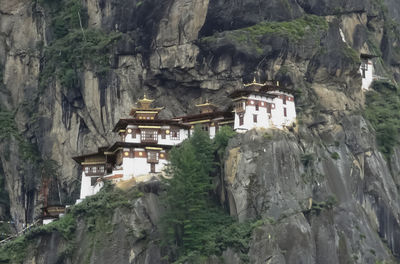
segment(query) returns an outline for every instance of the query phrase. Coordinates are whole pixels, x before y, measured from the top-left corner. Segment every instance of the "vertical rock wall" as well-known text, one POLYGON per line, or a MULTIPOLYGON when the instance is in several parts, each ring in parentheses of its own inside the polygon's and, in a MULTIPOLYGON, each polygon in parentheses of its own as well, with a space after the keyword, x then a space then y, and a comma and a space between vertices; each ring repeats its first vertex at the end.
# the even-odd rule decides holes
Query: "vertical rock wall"
MULTIPOLYGON (((232 141, 226 171, 226 199, 233 215, 242 220, 257 217, 268 217, 278 221, 276 228, 266 225, 255 234, 251 253, 262 247, 279 263, 301 260, 305 263, 342 263, 350 259, 360 263, 373 263, 399 254, 399 200, 398 193, 399 149, 393 154, 390 167, 376 148, 373 132, 359 113, 364 105, 358 58, 359 52, 372 53, 371 41, 375 42, 383 56, 378 67, 379 73, 396 79, 398 68, 396 53, 397 39, 381 29, 389 19, 377 10, 375 1, 237 1, 147 0, 143 1, 103 0, 81 1, 87 9, 89 28, 120 32, 121 36, 110 55, 110 69, 104 76, 97 75, 89 62, 80 73, 82 86, 67 90, 57 81, 47 83, 45 91, 39 91, 38 82, 44 59, 43 48, 50 45, 53 37, 50 29, 51 11, 31 0, 0 0, 0 66, 4 88, 0 89, 0 110, 15 112, 16 132, 27 142, 37 148, 41 160, 54 159, 60 166, 62 192, 71 198, 79 186, 78 167, 69 157, 90 152, 115 140, 112 128, 119 118, 128 116, 129 110, 145 91, 156 100, 157 105, 167 107, 163 114, 167 117, 195 112, 195 103, 206 96, 225 109, 229 104, 228 93, 253 78, 254 72, 261 79, 274 78, 295 91, 299 122, 295 131, 266 135, 264 131, 255 131, 232 141), (319 16, 328 26, 310 32, 311 24, 295 24, 305 31, 302 36, 265 30, 265 21, 286 22, 276 25, 285 27, 286 23, 310 14, 319 16), (310 201, 326 202, 331 195, 337 198, 335 206, 316 215, 308 213, 310 201), (313 154, 312 163, 305 165, 306 154, 313 154), (291 233, 300 243, 287 240, 291 233), (338 153, 339 159, 332 159, 332 153, 338 153), (390 254, 384 249, 386 243, 391 250, 390 254), (329 251, 334 244, 336 251, 329 251), (265 243, 273 238, 273 244, 265 243)), ((11 214, 18 227, 37 216, 36 208, 40 207, 40 166, 23 158, 18 138, 12 135, 0 142, 1 160, 11 201, 11 214)), ((398 20, 397 3, 387 0, 386 4, 393 19, 398 20)), ((267 256, 250 253, 255 263, 263 263, 267 256)))

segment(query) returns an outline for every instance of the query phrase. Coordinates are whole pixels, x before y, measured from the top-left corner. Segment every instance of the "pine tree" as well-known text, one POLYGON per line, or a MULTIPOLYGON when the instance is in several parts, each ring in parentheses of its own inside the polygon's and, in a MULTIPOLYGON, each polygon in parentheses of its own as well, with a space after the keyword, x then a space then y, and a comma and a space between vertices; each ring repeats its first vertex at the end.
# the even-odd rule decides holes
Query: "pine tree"
POLYGON ((167 206, 167 210, 165 215, 162 220, 163 230, 163 243, 173 250, 172 258, 177 259, 184 262, 190 258, 196 258, 202 255, 220 254, 226 248, 229 235, 222 236, 221 232, 226 232, 226 227, 232 225, 232 220, 226 212, 220 208, 212 198, 212 192, 214 188, 211 175, 219 164, 221 167, 223 162, 223 157, 228 141, 234 134, 231 128, 222 128, 217 134, 213 142, 207 133, 196 127, 194 132, 190 139, 185 141, 181 146, 173 149, 170 154, 170 164, 168 169, 168 173, 171 177, 166 181, 166 196, 164 200, 167 206), (218 163, 215 163, 215 153, 217 156, 218 163))
POLYGON ((165 242, 170 245, 173 244, 184 253, 188 251, 196 251, 203 245, 202 236, 208 224, 208 211, 210 202, 208 196, 212 188, 211 180, 209 175, 213 167, 213 147, 211 141, 206 133, 196 128, 193 136, 179 147, 172 150, 170 156, 169 174, 174 177, 167 181, 167 194, 165 200, 168 206, 167 213, 163 219, 165 236, 165 242))

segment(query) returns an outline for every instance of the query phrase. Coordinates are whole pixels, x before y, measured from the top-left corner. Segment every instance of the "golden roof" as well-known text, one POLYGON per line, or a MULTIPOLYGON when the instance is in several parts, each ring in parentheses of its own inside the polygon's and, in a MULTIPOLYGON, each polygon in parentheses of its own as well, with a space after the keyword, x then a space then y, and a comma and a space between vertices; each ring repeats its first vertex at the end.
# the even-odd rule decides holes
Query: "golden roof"
POLYGON ((140 108, 145 109, 150 109, 150 105, 155 101, 150 99, 149 99, 145 96, 147 95, 145 93, 143 99, 138 100, 138 104, 140 105, 140 108))
POLYGON ((135 113, 149 114, 158 114, 163 108, 164 107, 158 108, 154 108, 150 107, 154 100, 147 98, 146 94, 145 93, 143 99, 139 99, 137 103, 138 107, 133 107, 131 110, 130 115, 134 117, 135 113))
POLYGON ((197 104, 196 107, 206 107, 204 106, 216 107, 216 106, 208 101, 208 100, 207 98, 205 103, 203 103, 197 104))
POLYGON ((195 106, 200 108, 200 112, 203 113, 207 113, 215 111, 218 107, 215 105, 209 102, 207 98, 205 103, 202 103, 198 104, 195 106))
POLYGON ((273 82, 275 81, 267 81, 263 83, 260 83, 256 82, 256 80, 254 76, 253 82, 245 84, 244 83, 244 87, 254 86, 258 86, 273 85, 279 86, 279 81, 273 82))
POLYGON ((254 77, 252 82, 247 84, 244 84, 244 87, 252 86, 256 85, 254 86, 264 86, 265 84, 264 82, 264 84, 256 82, 256 78, 254 77))

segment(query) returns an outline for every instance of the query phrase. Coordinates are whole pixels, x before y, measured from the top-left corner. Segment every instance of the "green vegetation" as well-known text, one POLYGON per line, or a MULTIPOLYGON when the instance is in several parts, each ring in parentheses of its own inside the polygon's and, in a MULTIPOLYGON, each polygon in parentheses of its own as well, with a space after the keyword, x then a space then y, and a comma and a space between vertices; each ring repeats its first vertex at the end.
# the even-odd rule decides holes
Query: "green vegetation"
POLYGON ((258 53, 263 53, 263 48, 262 39, 266 34, 275 35, 284 37, 289 39, 290 41, 297 42, 307 37, 318 37, 318 31, 326 31, 328 28, 328 24, 324 17, 312 15, 306 15, 302 17, 291 21, 279 22, 263 22, 249 27, 231 31, 208 37, 202 39, 203 42, 214 42, 220 35, 244 45, 249 45, 255 48, 258 53))
POLYGON ((400 130, 400 94, 398 88, 391 83, 379 81, 375 81, 372 85, 372 89, 366 93, 366 108, 364 112, 365 117, 376 131, 376 137, 378 148, 385 156, 389 160, 391 155, 393 152, 393 147, 399 142, 400 130))
MULTIPOLYGON (((0 206, 2 206, 5 210, 5 212, 3 212, 3 220, 9 219, 10 217, 9 207, 10 203, 9 199, 9 195, 6 189, 5 184, 5 177, 0 165, 0 206)), ((1 222, 0 223, 0 240, 5 239, 11 232, 11 226, 7 221, 3 221, 1 222)))
POLYGON ((14 121, 14 115, 12 112, 8 111, 1 111, 1 108, 0 111, 0 140, 6 139, 10 137, 10 136, 14 136, 18 135, 17 129, 16 125, 14 121))
MULTIPOLYGON (((71 208, 69 213, 58 220, 46 225, 33 228, 24 235, 8 243, 0 248, 0 263, 21 263, 25 257, 30 248, 34 246, 35 239, 41 236, 50 235, 55 232, 60 234, 66 243, 64 249, 58 257, 58 263, 64 263, 63 260, 71 256, 74 252, 76 243, 75 232, 78 220, 84 221, 90 237, 90 242, 94 244, 100 240, 96 235, 105 235, 114 229, 111 223, 113 213, 116 208, 131 208, 133 203, 131 201, 144 195, 135 188, 128 191, 122 191, 108 184, 97 194, 87 198, 81 203, 71 208)), ((103 236, 101 239, 105 240, 103 236)))
POLYGON ((18 141, 19 147, 19 151, 22 159, 35 163, 39 162, 40 156, 38 151, 35 145, 31 143, 24 139, 24 138, 18 131, 16 124, 15 125, 14 113, 10 111, 2 110, 0 107, 0 140, 9 139, 12 137, 18 141))
POLYGON ((219 160, 223 157, 228 140, 235 134, 230 128, 222 128, 213 141, 209 139, 208 135, 197 127, 192 137, 179 147, 172 150, 170 154, 170 164, 168 172, 173 177, 166 180, 166 191, 165 200, 168 208, 162 220, 163 239, 162 244, 170 249, 170 255, 165 257, 177 263, 182 263, 189 260, 194 261, 213 255, 221 255, 224 250, 231 247, 241 254, 243 262, 247 260, 248 245, 252 230, 261 222, 253 223, 249 222, 243 223, 238 223, 231 219, 228 214, 221 209, 211 195, 214 187, 210 175, 214 169, 215 154, 219 160))
POLYGON ((352 62, 357 63, 355 64, 360 64, 361 62, 360 57, 356 50, 351 47, 347 45, 344 45, 343 50, 342 48, 343 55, 347 58, 352 62))
POLYGON ((302 154, 300 158, 301 162, 303 163, 304 167, 308 168, 312 166, 313 166, 313 165, 315 158, 315 154, 313 153, 304 153, 306 154, 302 154))
POLYGON ((322 202, 316 202, 314 201, 313 200, 311 209, 308 211, 312 214, 318 215, 323 211, 332 209, 337 203, 337 198, 334 196, 328 196, 327 200, 322 202))
POLYGON ((120 36, 120 34, 114 32, 108 34, 100 30, 87 28, 87 12, 83 7, 80 0, 64 0, 60 1, 48 0, 42 0, 38 3, 42 5, 49 11, 51 18, 51 27, 54 39, 44 51, 44 66, 40 78, 40 84, 42 88, 46 87, 48 83, 53 77, 57 77, 62 86, 71 89, 80 86, 80 73, 87 63, 96 74, 104 74, 110 67, 110 55, 113 45, 120 36))
POLYGON ((340 157, 338 153, 337 152, 333 152, 332 154, 331 152, 331 158, 335 160, 341 159, 340 158, 340 157))
POLYGON ((55 40, 50 46, 45 49, 45 57, 47 60, 41 76, 41 85, 46 85, 47 81, 54 76, 56 76, 62 85, 67 88, 80 87, 80 81, 79 74, 83 69, 85 62, 89 62, 95 73, 100 74, 104 74, 109 68, 109 56, 112 44, 119 38, 119 34, 113 33, 108 35, 98 30, 88 29, 83 31, 76 30, 72 32, 60 39, 55 40))

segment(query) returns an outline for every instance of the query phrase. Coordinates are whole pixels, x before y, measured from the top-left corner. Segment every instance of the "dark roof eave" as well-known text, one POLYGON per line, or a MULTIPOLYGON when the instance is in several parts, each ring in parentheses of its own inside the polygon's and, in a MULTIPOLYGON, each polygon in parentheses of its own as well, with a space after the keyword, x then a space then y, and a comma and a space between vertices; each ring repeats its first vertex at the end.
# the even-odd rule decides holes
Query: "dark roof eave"
POLYGON ((147 120, 129 119, 120 119, 112 131, 117 132, 121 129, 127 128, 125 127, 132 124, 135 125, 145 125, 152 126, 169 125, 176 126, 184 128, 189 128, 188 126, 181 124, 174 120, 166 119, 147 120))
POLYGON ((107 149, 108 152, 111 152, 115 150, 119 147, 127 147, 125 148, 140 147, 144 148, 147 147, 157 147, 165 149, 170 149, 174 146, 168 145, 163 145, 156 143, 137 143, 123 142, 119 141, 114 144, 107 149))
POLYGON ((72 157, 72 159, 78 163, 84 162, 85 158, 93 156, 97 156, 104 155, 104 151, 110 147, 108 146, 104 146, 106 147, 102 147, 98 148, 98 152, 94 153, 91 153, 78 156, 72 157))
POLYGON ((375 58, 376 57, 380 57, 377 55, 370 54, 362 53, 360 54, 360 58, 369 59, 375 58))
POLYGON ((230 94, 229 95, 230 98, 236 98, 242 96, 247 96, 252 94, 261 95, 266 97, 273 98, 278 97, 275 95, 269 94, 262 90, 258 91, 245 90, 243 89, 241 90, 237 90, 233 92, 230 94))
POLYGON ((196 121, 194 120, 209 119, 213 119, 221 117, 224 118, 232 118, 234 117, 232 112, 222 111, 217 111, 219 112, 203 113, 198 114, 183 116, 177 117, 175 118, 181 120, 184 122, 189 120, 196 121))

